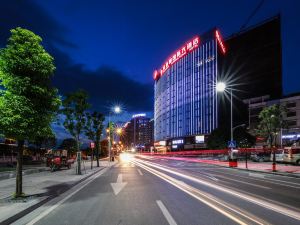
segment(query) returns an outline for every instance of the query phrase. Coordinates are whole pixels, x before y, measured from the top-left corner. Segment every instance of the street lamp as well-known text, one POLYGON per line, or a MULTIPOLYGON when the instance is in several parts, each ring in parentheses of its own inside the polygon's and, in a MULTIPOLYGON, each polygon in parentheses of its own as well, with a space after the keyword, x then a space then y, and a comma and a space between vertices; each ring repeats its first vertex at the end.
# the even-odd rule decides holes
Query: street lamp
MULTIPOLYGON (((216 88, 217 92, 224 92, 228 89, 230 92, 230 100, 231 122, 231 144, 233 141, 233 109, 232 111, 233 107, 232 94, 232 88, 228 88, 224 82, 219 82, 216 84, 216 88)), ((232 151, 232 148, 231 149, 232 151)))
POLYGON ((111 116, 114 112, 114 114, 118 114, 122 112, 120 111, 122 111, 120 106, 115 106, 112 108, 113 109, 109 111, 109 115, 108 119, 109 121, 108 125, 109 123, 108 132, 109 137, 108 139, 109 155, 109 161, 112 161, 111 145, 112 144, 111 141, 112 141, 111 134, 112 133, 111 130, 111 124, 110 119, 111 121, 111 116))
POLYGON ((122 131, 122 128, 117 128, 116 133, 119 135, 121 135, 122 131))

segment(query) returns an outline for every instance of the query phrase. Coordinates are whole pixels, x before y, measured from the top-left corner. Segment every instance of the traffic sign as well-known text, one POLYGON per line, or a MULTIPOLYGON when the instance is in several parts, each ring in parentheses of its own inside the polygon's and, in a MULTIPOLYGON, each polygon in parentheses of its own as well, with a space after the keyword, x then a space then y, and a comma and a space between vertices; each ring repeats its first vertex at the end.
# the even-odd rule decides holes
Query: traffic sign
POLYGON ((95 143, 93 142, 90 143, 90 148, 93 148, 91 149, 95 148, 95 143))
POLYGON ((228 148, 236 148, 236 141, 232 140, 234 141, 228 141, 228 148))

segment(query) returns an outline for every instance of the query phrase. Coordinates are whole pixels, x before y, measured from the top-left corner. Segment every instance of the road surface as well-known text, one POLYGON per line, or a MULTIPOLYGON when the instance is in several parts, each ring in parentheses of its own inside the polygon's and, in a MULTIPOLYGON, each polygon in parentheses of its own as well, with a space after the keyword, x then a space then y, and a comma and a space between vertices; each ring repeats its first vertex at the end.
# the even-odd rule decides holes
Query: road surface
POLYGON ((142 156, 134 157, 128 154, 124 154, 120 157, 120 161, 102 174, 97 176, 77 190, 58 202, 50 204, 41 211, 36 210, 27 215, 26 219, 19 220, 14 224, 61 225, 91 225, 95 224, 112 225, 174 225, 178 224, 187 225, 266 224, 300 224, 300 179, 242 171, 211 165, 166 159, 160 159, 156 157, 142 156))

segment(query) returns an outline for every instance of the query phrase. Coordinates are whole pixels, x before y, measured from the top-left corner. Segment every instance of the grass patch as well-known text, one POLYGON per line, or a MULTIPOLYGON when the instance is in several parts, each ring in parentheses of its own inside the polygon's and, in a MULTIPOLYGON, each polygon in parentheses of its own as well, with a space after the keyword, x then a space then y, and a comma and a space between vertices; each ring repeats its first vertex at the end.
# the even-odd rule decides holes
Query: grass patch
POLYGON ((3 172, 14 171, 17 169, 13 167, 0 167, 0 172, 3 172))

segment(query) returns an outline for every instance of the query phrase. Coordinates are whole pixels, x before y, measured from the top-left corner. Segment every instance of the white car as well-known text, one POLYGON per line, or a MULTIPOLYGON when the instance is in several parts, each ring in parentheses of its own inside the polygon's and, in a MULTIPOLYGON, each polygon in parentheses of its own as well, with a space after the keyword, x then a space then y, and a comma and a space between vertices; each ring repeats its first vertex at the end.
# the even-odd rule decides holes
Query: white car
POLYGON ((284 149, 283 162, 288 163, 296 164, 296 165, 300 166, 300 147, 285 147, 284 149))
POLYGON ((284 149, 279 149, 275 152, 275 156, 276 162, 283 162, 284 153, 284 149))

